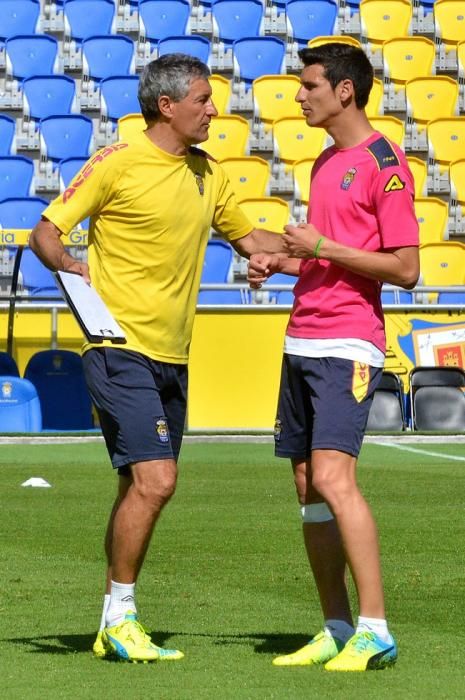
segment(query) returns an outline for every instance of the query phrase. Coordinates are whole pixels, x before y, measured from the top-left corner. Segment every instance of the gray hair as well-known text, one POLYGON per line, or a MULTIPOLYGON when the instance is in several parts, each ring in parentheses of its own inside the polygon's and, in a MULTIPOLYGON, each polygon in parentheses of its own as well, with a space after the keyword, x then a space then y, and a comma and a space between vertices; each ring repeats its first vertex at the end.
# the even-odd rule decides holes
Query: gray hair
POLYGON ((147 123, 157 120, 160 116, 158 101, 161 96, 167 96, 177 103, 187 96, 192 81, 196 79, 208 79, 210 72, 208 66, 195 57, 179 53, 164 55, 146 65, 140 77, 138 92, 138 97, 144 119, 147 123))

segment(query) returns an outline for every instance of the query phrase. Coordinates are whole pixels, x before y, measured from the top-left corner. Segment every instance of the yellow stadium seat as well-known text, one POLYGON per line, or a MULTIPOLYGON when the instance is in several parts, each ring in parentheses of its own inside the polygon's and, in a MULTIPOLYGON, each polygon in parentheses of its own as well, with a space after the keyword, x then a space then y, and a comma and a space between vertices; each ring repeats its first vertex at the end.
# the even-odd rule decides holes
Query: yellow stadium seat
POLYGON ((287 202, 277 197, 266 197, 264 198, 253 198, 242 200, 239 204, 254 227, 266 229, 277 232, 282 233, 285 225, 291 221, 289 206, 287 202))
POLYGON ((302 116, 301 106, 295 99, 300 87, 300 79, 294 75, 266 75, 255 79, 252 84, 252 89, 254 110, 251 147, 256 147, 262 150, 272 150, 273 146, 271 130, 273 121, 282 117, 302 116))
POLYGON ((465 40, 465 10, 463 0, 437 0, 434 4, 435 38, 435 42, 438 48, 437 61, 437 67, 441 70, 457 70, 457 46, 459 42, 465 40))
POLYGON ((293 208, 294 218, 298 221, 305 221, 309 201, 311 173, 315 158, 305 158, 294 163, 292 170, 294 181, 294 191, 293 208))
POLYGON ((383 116, 374 117, 369 119, 371 126, 399 146, 403 147, 404 135, 405 129, 404 122, 397 118, 389 115, 385 115, 383 116))
POLYGON ((118 140, 130 140, 132 136, 137 135, 148 127, 141 113, 130 113, 119 118, 117 123, 118 127, 118 140))
POLYGON ((457 44, 457 56, 458 68, 457 75, 459 86, 459 104, 461 112, 465 112, 465 39, 457 44))
POLYGON ((465 152, 465 117, 452 117, 448 118, 435 119, 429 122, 427 126, 428 154, 428 173, 429 179, 428 190, 436 192, 449 192, 450 187, 449 178, 449 164, 465 152))
MULTIPOLYGON (((420 262, 420 279, 422 284, 428 286, 437 286, 460 285, 465 284, 465 245, 459 242, 453 241, 447 241, 440 243, 429 243, 420 246, 419 252, 420 262)), ((435 301, 437 298, 437 293, 432 293, 428 295, 428 301, 435 301)))
POLYGON ((378 78, 374 78, 373 84, 365 110, 368 117, 369 118, 378 116, 383 115, 384 111, 383 100, 384 94, 384 90, 382 81, 378 78))
POLYGON ((449 173, 451 194, 450 194, 451 232, 459 234, 465 234, 465 158, 450 162, 449 173))
POLYGON ((209 139, 201 145, 208 153, 218 160, 230 157, 240 157, 248 154, 249 125, 246 119, 238 115, 220 115, 212 119, 209 128, 209 139))
POLYGON ((359 40, 352 36, 348 35, 332 35, 328 36, 319 36, 312 39, 308 41, 308 48, 315 48, 327 43, 342 43, 361 48, 361 44, 359 40))
POLYGON ((293 179, 291 169, 294 163, 304 156, 308 158, 316 158, 325 147, 327 139, 326 131, 319 127, 309 127, 303 117, 284 117, 273 122, 273 187, 280 191, 293 191, 293 179))
POLYGON ((407 110, 406 147, 412 150, 427 150, 426 127, 428 122, 434 119, 452 116, 458 113, 458 86, 457 81, 450 77, 442 75, 441 76, 419 77, 408 81, 405 88, 406 94, 407 110))
POLYGON ((428 243, 440 242, 448 239, 448 206, 446 202, 436 197, 422 197, 415 200, 414 204, 416 217, 419 224, 419 235, 420 245, 428 243))
POLYGON ((361 38, 362 43, 366 48, 367 53, 375 68, 382 68, 382 46, 385 41, 395 37, 406 36, 410 33, 412 16, 412 3, 408 0, 361 0, 360 4, 361 38))
POLYGON ((226 172, 238 200, 251 198, 264 197, 269 194, 269 186, 270 170, 268 162, 261 158, 254 156, 244 156, 246 157, 228 158, 219 161, 226 172))
POLYGON ((407 156, 407 162, 414 178, 415 190, 415 198, 426 196, 427 192, 427 163, 424 161, 414 156, 407 156))
POLYGON ((417 77, 429 76, 435 73, 435 46, 433 41, 423 36, 410 36, 406 37, 395 37, 384 42, 382 46, 384 80, 387 93, 387 99, 386 108, 390 111, 405 111, 406 107, 405 96, 405 85, 407 81, 417 77))
POLYGON ((212 88, 212 100, 220 116, 230 112, 231 88, 231 83, 225 76, 214 74, 209 77, 209 82, 212 88))

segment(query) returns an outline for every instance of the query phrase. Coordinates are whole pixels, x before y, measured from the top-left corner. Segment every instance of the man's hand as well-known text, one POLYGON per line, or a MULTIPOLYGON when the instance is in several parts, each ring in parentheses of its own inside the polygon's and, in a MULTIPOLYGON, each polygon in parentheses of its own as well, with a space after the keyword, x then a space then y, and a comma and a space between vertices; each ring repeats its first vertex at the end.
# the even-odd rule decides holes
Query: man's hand
POLYGON ((81 275, 88 284, 90 284, 90 276, 89 271, 88 264, 84 262, 75 260, 75 259, 68 255, 63 262, 63 271, 77 274, 81 275))
POLYGON ((302 223, 297 226, 289 225, 285 225, 285 233, 283 234, 284 246, 289 257, 302 259, 315 257, 314 252, 318 242, 322 237, 322 234, 311 224, 302 223))
POLYGON ((265 253, 252 254, 249 261, 247 279, 252 289, 260 289, 263 283, 273 274, 279 270, 279 256, 265 253))

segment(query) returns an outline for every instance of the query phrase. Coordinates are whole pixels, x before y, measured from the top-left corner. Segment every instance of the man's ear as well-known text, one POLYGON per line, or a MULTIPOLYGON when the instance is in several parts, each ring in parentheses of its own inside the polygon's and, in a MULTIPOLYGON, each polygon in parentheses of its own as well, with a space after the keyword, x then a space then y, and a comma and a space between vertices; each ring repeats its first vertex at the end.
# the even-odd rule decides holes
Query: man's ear
POLYGON ((165 95, 161 95, 158 100, 158 107, 161 114, 165 117, 170 118, 173 113, 172 109, 173 105, 172 99, 165 95))
POLYGON ((348 79, 345 79, 340 82, 338 86, 339 92, 339 96, 342 102, 346 102, 350 100, 350 99, 354 97, 354 88, 352 80, 348 79))

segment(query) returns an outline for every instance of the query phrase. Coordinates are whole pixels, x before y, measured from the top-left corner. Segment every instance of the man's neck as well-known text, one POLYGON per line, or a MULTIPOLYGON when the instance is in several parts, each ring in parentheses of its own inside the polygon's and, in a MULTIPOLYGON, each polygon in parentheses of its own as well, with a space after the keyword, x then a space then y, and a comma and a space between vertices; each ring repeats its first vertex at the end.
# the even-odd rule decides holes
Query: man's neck
POLYGON ((164 123, 155 123, 144 132, 151 142, 162 150, 174 156, 182 156, 186 154, 189 148, 189 146, 181 142, 177 134, 170 129, 164 123))
POLYGON ((328 125, 326 129, 329 135, 333 138, 335 145, 338 149, 343 149, 356 147, 368 139, 374 132, 374 131, 364 111, 357 110, 357 112, 348 112, 342 115, 342 118, 338 119, 332 124, 328 125))

